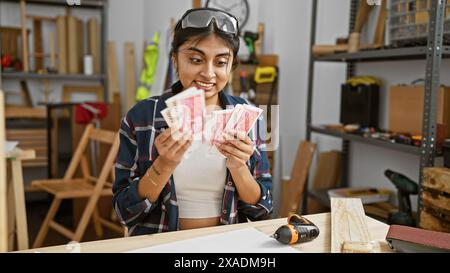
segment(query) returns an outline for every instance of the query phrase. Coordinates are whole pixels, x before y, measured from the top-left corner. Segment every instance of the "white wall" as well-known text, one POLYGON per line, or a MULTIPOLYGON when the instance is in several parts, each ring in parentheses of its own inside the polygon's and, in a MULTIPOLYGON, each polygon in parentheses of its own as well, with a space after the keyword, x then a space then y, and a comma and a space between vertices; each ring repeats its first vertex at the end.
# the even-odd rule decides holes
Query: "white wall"
MULTIPOLYGON (((263 53, 268 54, 274 53, 279 55, 280 80, 279 85, 280 120, 280 134, 281 144, 276 155, 279 159, 275 168, 275 199, 278 200, 280 177, 290 175, 299 141, 305 138, 306 126, 306 108, 311 6, 312 0, 250 0, 250 18, 246 29, 255 31, 259 22, 265 23, 265 38, 262 45, 263 53)), ((164 1, 148 0, 110 0, 108 18, 108 39, 116 41, 117 45, 121 87, 123 92, 124 88, 123 45, 125 41, 135 42, 137 59, 136 71, 140 72, 142 65, 142 44, 145 39, 149 40, 155 32, 167 30, 171 18, 179 18, 192 4, 192 0, 168 0, 164 1)), ((419 157, 358 143, 351 143, 349 184, 353 186, 365 185, 394 188, 383 176, 384 169, 389 168, 402 172, 414 179, 418 178, 419 157)), ((313 124, 335 123, 339 122, 340 84, 345 81, 345 64, 335 63, 315 63, 313 124)), ((386 62, 361 64, 357 66, 357 74, 361 75, 368 74, 380 77, 384 83, 381 93, 380 119, 382 126, 387 126, 387 86, 398 83, 408 83, 417 78, 424 76, 424 61, 404 61, 402 62, 386 62)), ((348 33, 349 5, 351 0, 319 0, 316 43, 332 45, 337 37, 345 37, 348 33)), ((20 25, 18 14, 18 5, 7 3, 0 3, 0 23, 13 22, 9 25, 20 25)), ((313 134, 312 140, 318 144, 319 152, 334 149, 340 149, 340 139, 313 134)), ((445 60, 441 78, 443 84, 449 84, 449 61, 445 60)), ((19 90, 18 82, 3 81, 4 89, 19 90)), ((40 82, 35 81, 33 96, 39 96, 40 82)), ((32 10, 37 14, 47 15, 48 11, 38 7, 32 10)), ((50 88, 58 89, 57 83, 53 83, 50 88)), ((372 37, 371 30, 363 37, 372 37)), ((83 10, 84 16, 93 15, 83 10)), ((278 202, 275 202, 275 209, 278 210, 278 202)), ((55 91, 55 100, 59 97, 55 91)), ((64 13, 62 8, 58 13, 64 13)))

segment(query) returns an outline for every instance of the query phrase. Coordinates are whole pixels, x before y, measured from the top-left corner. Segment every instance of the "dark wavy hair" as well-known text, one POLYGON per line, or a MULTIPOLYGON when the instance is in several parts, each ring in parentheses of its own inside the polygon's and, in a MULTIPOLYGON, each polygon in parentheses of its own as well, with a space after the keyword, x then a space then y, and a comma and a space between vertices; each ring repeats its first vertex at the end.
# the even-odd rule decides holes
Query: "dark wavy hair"
POLYGON ((218 28, 215 22, 215 19, 211 20, 211 22, 208 27, 202 28, 191 28, 191 27, 183 29, 181 19, 177 23, 174 29, 174 33, 173 40, 171 46, 171 51, 170 53, 172 57, 173 54, 178 52, 179 47, 189 40, 198 42, 207 37, 211 35, 215 35, 224 41, 228 47, 232 50, 233 54, 233 58, 232 69, 236 67, 238 63, 237 54, 239 49, 240 43, 239 37, 236 33, 236 35, 224 32, 218 28))

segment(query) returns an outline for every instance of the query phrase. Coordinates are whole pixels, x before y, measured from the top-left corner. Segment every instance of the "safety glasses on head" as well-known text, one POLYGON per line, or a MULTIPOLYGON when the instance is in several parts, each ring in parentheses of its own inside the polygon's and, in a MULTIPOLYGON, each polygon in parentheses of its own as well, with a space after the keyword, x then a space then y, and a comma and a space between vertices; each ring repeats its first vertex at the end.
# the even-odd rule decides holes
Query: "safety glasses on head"
POLYGON ((183 16, 181 20, 181 26, 183 29, 188 28, 203 28, 208 27, 212 20, 215 19, 216 24, 219 29, 224 32, 236 35, 238 34, 238 20, 232 15, 228 13, 221 10, 209 8, 201 8, 197 9, 192 9, 187 11, 183 16))

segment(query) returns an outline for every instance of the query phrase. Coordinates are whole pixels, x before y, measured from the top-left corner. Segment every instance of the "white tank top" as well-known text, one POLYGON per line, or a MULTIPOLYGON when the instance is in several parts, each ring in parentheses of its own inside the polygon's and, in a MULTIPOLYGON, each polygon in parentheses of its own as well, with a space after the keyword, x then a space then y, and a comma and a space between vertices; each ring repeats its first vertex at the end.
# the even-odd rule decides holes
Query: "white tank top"
MULTIPOLYGON (((211 146, 210 141, 194 140, 190 148, 186 153, 186 156, 176 168, 173 174, 179 211, 179 218, 204 218, 217 217, 221 215, 222 200, 226 176, 226 158, 218 152, 215 146, 211 146)), ((205 120, 206 140, 211 127, 210 117, 208 114, 205 120)))

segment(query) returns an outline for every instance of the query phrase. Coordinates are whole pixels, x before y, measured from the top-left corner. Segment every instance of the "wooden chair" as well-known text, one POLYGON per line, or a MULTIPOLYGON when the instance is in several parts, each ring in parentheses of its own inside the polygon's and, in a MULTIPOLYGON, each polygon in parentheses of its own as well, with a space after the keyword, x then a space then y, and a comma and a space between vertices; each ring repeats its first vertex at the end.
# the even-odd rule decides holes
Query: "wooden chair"
POLYGON ((107 181, 110 175, 114 178, 114 163, 118 152, 119 142, 118 134, 114 132, 106 130, 94 128, 90 123, 86 128, 70 163, 63 179, 38 180, 32 181, 32 187, 42 190, 54 195, 54 199, 43 223, 33 245, 33 249, 41 246, 49 229, 52 228, 73 241, 80 241, 83 236, 89 222, 92 217, 96 234, 100 237, 102 236, 102 225, 121 233, 123 232, 123 228, 111 221, 100 217, 97 207, 97 202, 101 196, 112 196, 112 183, 107 181), (78 198, 89 198, 75 231, 70 230, 55 221, 54 218, 63 199, 75 199, 78 198), (85 151, 90 141, 96 141, 107 144, 111 144, 110 150, 99 173, 99 177, 93 177, 90 173, 87 156, 85 151), (73 178, 79 166, 81 170, 82 178, 73 178))
POLYGON ((314 153, 316 149, 316 144, 306 141, 301 141, 298 149, 296 158, 292 169, 291 176, 290 180, 284 188, 281 206, 279 216, 282 217, 287 217, 291 214, 296 213, 302 200, 302 195, 304 191, 304 187, 307 180, 310 167, 314 153))

